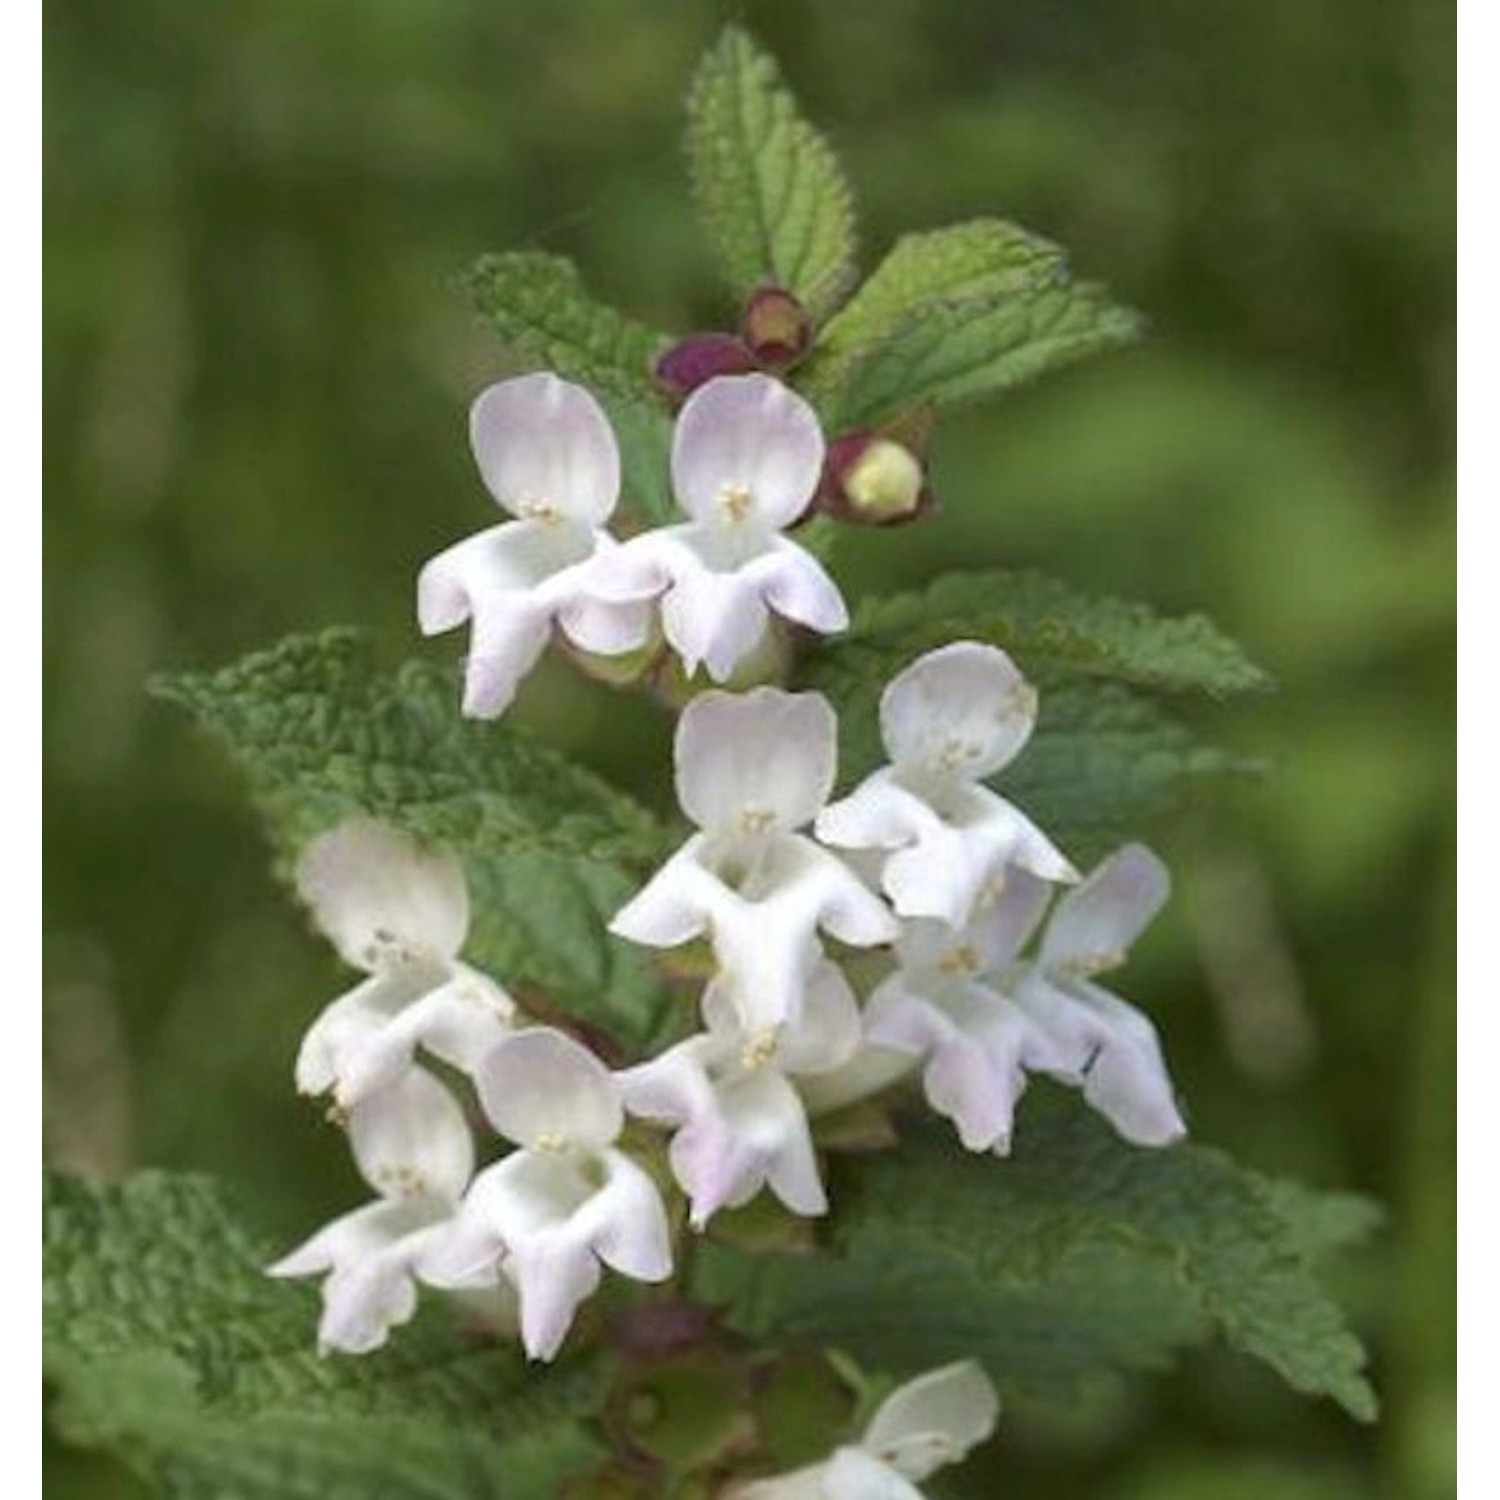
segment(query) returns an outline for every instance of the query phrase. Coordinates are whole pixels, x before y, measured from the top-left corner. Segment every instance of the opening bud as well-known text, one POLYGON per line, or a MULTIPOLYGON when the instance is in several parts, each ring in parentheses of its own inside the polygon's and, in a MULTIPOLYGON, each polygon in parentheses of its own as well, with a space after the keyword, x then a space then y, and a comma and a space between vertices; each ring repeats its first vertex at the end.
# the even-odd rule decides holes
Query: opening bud
POLYGON ((671 347, 658 359, 654 371, 656 382, 668 397, 679 403, 707 381, 718 376, 750 373, 758 368, 756 357, 741 339, 724 332, 698 332, 686 336, 671 347))
POLYGON ((761 364, 767 366, 784 366, 796 362, 807 352, 812 340, 812 321, 807 311, 795 296, 780 287, 766 286, 755 291, 747 301, 741 321, 740 332, 743 343, 761 364))
POLYGON ((829 446, 819 504, 821 509, 840 520, 857 524, 892 525, 916 519, 933 508, 937 500, 927 485, 923 460, 916 452, 892 437, 866 430, 856 430, 837 439, 829 446))

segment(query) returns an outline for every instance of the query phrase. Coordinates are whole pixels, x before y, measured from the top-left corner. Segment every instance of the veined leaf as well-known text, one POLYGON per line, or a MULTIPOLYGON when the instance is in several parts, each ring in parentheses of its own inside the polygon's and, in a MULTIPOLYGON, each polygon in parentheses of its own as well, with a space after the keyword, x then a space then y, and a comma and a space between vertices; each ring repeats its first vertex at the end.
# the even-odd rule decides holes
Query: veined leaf
POLYGON ((1027 670, 1050 668, 1101 676, 1143 687, 1176 691, 1196 690, 1217 696, 1270 687, 1271 679, 1201 613, 1167 618, 1143 604, 1086 595, 1058 580, 1037 573, 988 570, 948 574, 925 589, 861 602, 847 635, 825 646, 810 660, 809 683, 840 698, 856 683, 885 680, 919 654, 955 639, 975 639, 1003 647, 1027 670))
POLYGON ((1011 1159, 966 1154, 939 1129, 923 1129, 890 1154, 848 1161, 833 1190, 832 1257, 751 1257, 725 1247, 713 1247, 700 1271, 704 1293, 726 1305, 733 1325, 756 1339, 832 1344, 879 1368, 902 1374, 968 1355, 981 1358, 1003 1392, 1067 1398, 1080 1383, 1121 1367, 1161 1367, 1181 1347, 1216 1333, 1234 1347, 1266 1362, 1299 1392, 1330 1396, 1361 1420, 1373 1420, 1377 1402, 1363 1374, 1364 1352, 1317 1281, 1311 1234, 1301 1216, 1320 1212, 1307 1192, 1284 1192, 1215 1151, 1186 1144, 1157 1152, 1130 1148, 1074 1099, 1029 1100, 1011 1159))
POLYGON ((506 344, 536 364, 589 387, 596 393, 649 402, 655 399, 650 376, 655 359, 667 342, 665 337, 590 297, 575 266, 564 257, 542 252, 511 252, 483 256, 465 278, 471 299, 506 344))
POLYGON ((838 389, 851 361, 864 350, 883 341, 912 317, 940 305, 978 300, 993 301, 1064 282, 1066 257, 1060 247, 1007 221, 988 217, 936 230, 903 235, 843 308, 826 325, 804 370, 814 398, 838 389))
POLYGON ((1101 286, 1083 282, 1040 285, 1008 295, 973 297, 919 307, 891 326, 886 334, 850 352, 816 393, 825 423, 835 429, 879 424, 915 407, 941 408, 996 394, 1082 357, 1134 342, 1141 330, 1140 316, 1112 300, 1101 286))
POLYGON ((545 1500, 565 1475, 593 1462, 598 1447, 580 1423, 602 1400, 603 1371, 582 1360, 544 1372, 527 1366, 517 1350, 464 1333, 441 1315, 419 1317, 383 1350, 367 1356, 319 1358, 314 1349, 317 1297, 310 1286, 274 1281, 261 1268, 274 1248, 244 1229, 215 1186, 202 1178, 149 1172, 109 1189, 50 1172, 44 1179, 44 1352, 46 1373, 60 1392, 53 1419, 69 1440, 116 1451, 176 1500, 370 1500, 545 1500))
POLYGON ((790 289, 817 317, 837 303, 854 278, 855 230, 851 191, 827 142, 801 115, 774 62, 745 32, 731 25, 704 57, 690 89, 686 140, 693 186, 700 216, 733 289, 742 296, 764 283, 790 289))
POLYGON ((560 1003, 632 1042, 650 1036, 668 1002, 639 951, 607 934, 605 924, 663 852, 665 833, 644 808, 597 776, 513 728, 462 719, 456 683, 430 664, 408 663, 388 674, 377 667, 368 639, 353 630, 332 630, 289 640, 215 673, 181 675, 158 683, 157 692, 188 707, 201 723, 224 739, 246 773, 286 864, 308 838, 355 812, 365 812, 427 841, 451 847, 463 858, 473 894, 474 927, 465 953, 507 985, 541 987, 560 1003))

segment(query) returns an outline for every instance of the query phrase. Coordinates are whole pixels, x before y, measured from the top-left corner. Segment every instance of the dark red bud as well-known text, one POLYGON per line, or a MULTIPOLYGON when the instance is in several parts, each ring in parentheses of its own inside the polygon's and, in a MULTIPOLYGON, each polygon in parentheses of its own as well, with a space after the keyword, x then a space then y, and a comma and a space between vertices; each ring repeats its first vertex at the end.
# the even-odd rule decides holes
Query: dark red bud
POLYGON ((654 376, 659 386, 673 401, 680 402, 707 381, 718 376, 750 373, 758 368, 755 357, 742 341, 733 335, 720 332, 700 332, 687 335, 664 353, 655 364, 654 376))
POLYGON ((923 459, 908 446, 881 432, 859 429, 842 435, 829 445, 818 501, 819 509, 839 520, 856 524, 895 525, 916 519, 934 509, 937 499, 927 484, 923 459))
POLYGON ((740 334, 744 343, 762 365, 785 366, 796 362, 806 353, 811 344, 813 331, 811 318, 799 300, 789 292, 779 287, 767 286, 756 290, 747 301, 740 325, 740 334))

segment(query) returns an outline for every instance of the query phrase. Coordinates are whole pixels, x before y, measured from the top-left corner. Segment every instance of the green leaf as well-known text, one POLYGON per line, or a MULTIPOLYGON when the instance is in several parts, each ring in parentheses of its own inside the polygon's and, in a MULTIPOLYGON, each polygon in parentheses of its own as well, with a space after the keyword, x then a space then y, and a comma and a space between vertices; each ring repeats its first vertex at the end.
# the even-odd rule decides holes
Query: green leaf
POLYGON ((542 252, 509 252, 483 256, 469 271, 465 282, 473 302, 506 344, 526 359, 587 386, 597 394, 651 403, 656 399, 650 379, 654 361, 667 342, 665 337, 589 297, 575 266, 564 257, 542 252))
POLYGON ((1376 1399, 1362 1372, 1365 1353, 1318 1282, 1305 1215, 1320 1212, 1307 1192, 1284 1193, 1216 1151, 1187 1145, 1154 1152, 1124 1144, 1074 1098, 1028 1100, 1013 1157, 1003 1161, 964 1153, 943 1130, 923 1129, 892 1153, 846 1165, 833 1193, 832 1258, 749 1257, 724 1247, 712 1247, 702 1263, 703 1292, 726 1306, 733 1326, 756 1339, 832 1344, 873 1365, 903 1374, 970 1354, 983 1360, 1003 1393, 1067 1399, 1083 1383, 1120 1368, 1159 1368, 1180 1348, 1214 1334, 1267 1364, 1299 1392, 1330 1396, 1361 1421, 1374 1419, 1376 1399))
POLYGON ((370 1500, 543 1500, 566 1475, 592 1463, 599 1449, 579 1421, 602 1401, 603 1370, 580 1360, 545 1372, 526 1365, 518 1351, 463 1333, 442 1316, 421 1316, 374 1355, 319 1358, 314 1348, 318 1296, 311 1286, 274 1281, 261 1270, 274 1248, 243 1227, 216 1187, 202 1178, 149 1172, 109 1189, 50 1172, 44 1178, 44 1357, 47 1376, 60 1390, 53 1416, 62 1435, 77 1443, 113 1449, 176 1500, 370 1500))
POLYGON ((850 361, 862 351, 885 340, 909 320, 938 305, 979 300, 994 301, 1060 284, 1065 280, 1065 256, 1061 248, 1007 221, 989 218, 901 237, 847 304, 826 325, 804 370, 814 397, 836 390, 846 375, 850 361))
POLYGON ((743 296, 762 284, 780 285, 796 294, 817 318, 838 302, 855 277, 855 230, 851 191, 827 142, 801 115, 774 62, 742 29, 730 26, 704 57, 690 90, 686 141, 693 187, 700 215, 734 291, 743 296))
POLYGON ((826 693, 840 714, 841 771, 846 782, 866 774, 884 758, 878 728, 878 699, 889 679, 927 650, 960 638, 987 641, 1011 652, 1039 689, 1039 725, 1023 753, 1001 774, 1000 787, 1056 838, 1076 860, 1094 856, 1156 814, 1171 809, 1198 786, 1257 771, 1257 762, 1202 744, 1197 735, 1138 688, 1198 690, 1217 695, 1266 686, 1269 679, 1202 616, 1161 617, 1143 605, 1090 598, 1040 574, 996 572, 950 575, 925 590, 866 602, 857 609, 849 635, 819 648, 803 664, 801 684, 826 693))
POLYGON ((849 353, 813 391, 827 426, 836 429, 880 424, 916 407, 944 407, 994 395, 1085 356, 1129 344, 1139 337, 1142 325, 1139 315, 1115 302, 1096 283, 1044 284, 1009 295, 971 297, 921 306, 893 324, 885 334, 849 353))
POLYGON ((1086 595, 1055 579, 1034 572, 985 571, 948 574, 922 590, 861 602, 847 635, 820 650, 812 660, 809 681, 838 698, 853 684, 884 680, 923 652, 959 638, 983 641, 1005 648, 1029 671, 1051 668, 1102 676, 1141 687, 1174 691, 1198 690, 1217 697, 1270 687, 1270 678, 1202 614, 1164 618, 1147 605, 1086 595))
POLYGON ((460 716, 458 683, 432 665, 410 662, 389 673, 378 669, 369 641, 358 632, 339 629, 293 638, 217 672, 174 676, 156 684, 159 694, 182 704, 225 741, 244 770, 287 866, 307 838, 360 811, 460 853, 471 885, 474 925, 465 954, 509 986, 542 988, 556 1002, 635 1043, 649 1038, 665 1013, 666 996, 638 950, 608 935, 604 926, 664 850, 665 831, 644 808, 597 776, 508 725, 480 724, 460 716))

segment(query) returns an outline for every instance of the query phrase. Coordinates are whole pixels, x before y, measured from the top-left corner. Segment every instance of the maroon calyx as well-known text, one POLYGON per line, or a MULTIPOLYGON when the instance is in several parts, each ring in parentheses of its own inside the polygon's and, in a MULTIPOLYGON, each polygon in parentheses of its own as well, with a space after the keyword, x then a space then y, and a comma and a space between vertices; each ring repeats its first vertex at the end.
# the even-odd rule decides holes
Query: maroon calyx
POLYGON ((719 376, 750 373, 760 368, 756 357, 741 339, 729 333, 706 331, 689 334, 670 347, 657 361, 653 373, 657 384, 674 403, 680 403, 707 381, 719 376))

